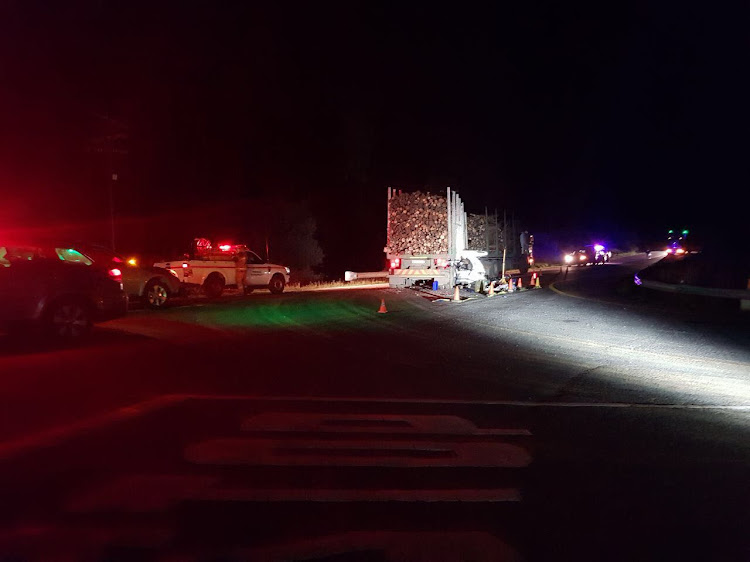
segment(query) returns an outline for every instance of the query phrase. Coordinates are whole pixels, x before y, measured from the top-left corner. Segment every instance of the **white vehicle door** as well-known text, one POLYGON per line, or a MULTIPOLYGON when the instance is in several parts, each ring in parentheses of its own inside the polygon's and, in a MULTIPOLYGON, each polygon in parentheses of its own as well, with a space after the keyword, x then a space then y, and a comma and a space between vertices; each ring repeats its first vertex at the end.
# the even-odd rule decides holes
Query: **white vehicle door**
POLYGON ((266 263, 262 258, 252 251, 247 251, 247 274, 248 284, 252 286, 265 286, 269 283, 271 275, 270 265, 266 263))

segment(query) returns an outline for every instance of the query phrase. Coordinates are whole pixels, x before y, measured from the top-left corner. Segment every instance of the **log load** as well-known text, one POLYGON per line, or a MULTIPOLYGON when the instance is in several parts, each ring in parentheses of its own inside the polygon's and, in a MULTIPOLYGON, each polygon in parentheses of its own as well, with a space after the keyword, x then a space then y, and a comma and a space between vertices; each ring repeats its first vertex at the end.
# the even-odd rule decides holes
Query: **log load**
POLYGON ((472 214, 468 214, 467 221, 467 249, 472 250, 486 250, 487 242, 486 236, 487 226, 487 221, 485 215, 472 214))
POLYGON ((389 248, 392 253, 412 255, 435 254, 444 254, 448 252, 448 235, 447 198, 443 196, 417 191, 409 193, 400 192, 392 197, 389 202, 389 248))

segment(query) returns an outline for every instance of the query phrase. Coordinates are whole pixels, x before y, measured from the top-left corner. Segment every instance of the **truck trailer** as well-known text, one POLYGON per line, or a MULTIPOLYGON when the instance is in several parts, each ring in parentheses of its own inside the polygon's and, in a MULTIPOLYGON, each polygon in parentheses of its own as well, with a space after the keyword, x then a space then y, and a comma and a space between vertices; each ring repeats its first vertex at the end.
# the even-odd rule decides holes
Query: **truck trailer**
POLYGON ((467 286, 485 285, 488 277, 479 258, 486 252, 467 249, 467 216, 463 202, 457 192, 447 188, 445 196, 418 191, 409 193, 389 187, 388 192, 386 245, 384 251, 386 255, 389 283, 390 287, 409 287, 422 285, 427 287, 448 288, 457 284, 467 286))
POLYGON ((520 230, 514 216, 509 222, 504 215, 500 218, 497 213, 471 214, 466 212, 463 201, 455 190, 447 187, 445 195, 421 192, 407 192, 389 187, 387 205, 386 255, 389 283, 390 287, 409 287, 422 285, 428 287, 449 288, 459 285, 481 291, 492 280, 504 281, 506 271, 516 269, 525 274, 533 263, 533 235, 520 230))

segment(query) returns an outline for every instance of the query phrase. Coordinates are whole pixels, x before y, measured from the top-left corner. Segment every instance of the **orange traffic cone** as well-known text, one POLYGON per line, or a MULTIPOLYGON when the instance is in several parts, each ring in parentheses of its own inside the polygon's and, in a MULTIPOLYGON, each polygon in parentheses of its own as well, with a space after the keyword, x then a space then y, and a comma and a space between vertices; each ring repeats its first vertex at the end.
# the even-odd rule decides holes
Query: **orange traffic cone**
POLYGON ((537 276, 535 282, 535 288, 541 288, 540 280, 539 276, 537 276))
POLYGON ((460 301, 460 290, 458 285, 455 285, 454 290, 453 302, 454 301, 460 301))
POLYGON ((488 291, 488 295, 486 296, 490 297, 494 296, 494 285, 492 281, 491 283, 490 281, 488 291))
POLYGON ((520 290, 524 289, 523 288, 522 284, 522 280, 520 276, 518 279, 517 285, 517 289, 520 290))
POLYGON ((514 281, 512 278, 509 278, 508 281, 508 292, 512 292, 515 290, 515 286, 514 281))
POLYGON ((376 312, 381 313, 387 313, 387 311, 384 299, 381 299, 381 304, 379 310, 376 312))

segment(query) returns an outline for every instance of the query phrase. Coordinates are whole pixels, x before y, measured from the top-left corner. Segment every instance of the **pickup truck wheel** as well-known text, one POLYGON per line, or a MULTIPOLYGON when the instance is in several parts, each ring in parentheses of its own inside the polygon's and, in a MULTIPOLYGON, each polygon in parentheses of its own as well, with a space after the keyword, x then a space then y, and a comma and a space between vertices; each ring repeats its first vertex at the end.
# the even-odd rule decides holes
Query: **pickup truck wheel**
POLYGON ((282 275, 276 273, 272 278, 269 283, 269 289, 271 293, 275 294, 279 294, 283 292, 285 287, 285 281, 282 275))
POLYGON ((165 307, 169 299, 170 295, 169 291, 164 283, 158 279, 152 279, 147 284, 144 291, 143 298, 144 305, 150 308, 157 309, 165 307))
POLYGON ((225 284, 224 278, 213 272, 205 281, 203 284, 203 288, 204 292, 208 297, 213 298, 217 298, 221 296, 223 292, 225 284))

